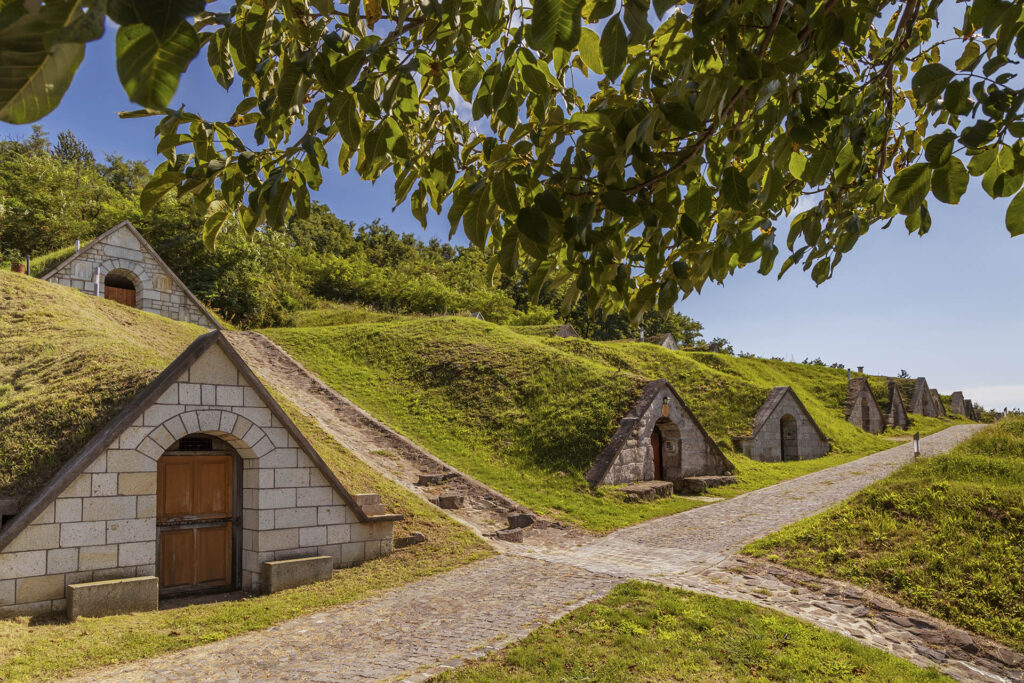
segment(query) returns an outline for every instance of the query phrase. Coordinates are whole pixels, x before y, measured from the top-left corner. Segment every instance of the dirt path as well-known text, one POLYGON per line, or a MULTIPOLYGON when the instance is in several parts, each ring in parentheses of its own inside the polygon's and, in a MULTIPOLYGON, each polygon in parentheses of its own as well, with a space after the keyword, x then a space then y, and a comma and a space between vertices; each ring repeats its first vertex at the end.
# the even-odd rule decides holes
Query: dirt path
POLYGON ((309 372, 275 343, 257 332, 227 332, 230 341, 254 372, 268 385, 279 391, 308 416, 316 420, 333 437, 354 454, 391 479, 428 500, 451 496, 462 498, 461 507, 447 510, 452 516, 485 535, 506 527, 508 514, 529 510, 469 476, 453 468, 374 418, 309 372))
MULTIPOLYGON (((911 457, 908 446, 901 446, 849 463, 724 501, 632 527, 570 549, 522 549, 519 555, 507 554, 324 612, 295 619, 275 627, 204 646, 90 674, 86 680, 195 680, 202 679, 319 680, 419 680, 515 641, 583 603, 601 597, 619 582, 637 578, 764 605, 893 653, 924 666, 936 666, 958 680, 1024 681, 1024 658, 1007 649, 856 587, 816 578, 734 555, 745 543, 830 506, 899 467, 911 457)), ((926 455, 944 452, 979 428, 963 424, 921 440, 926 455)))

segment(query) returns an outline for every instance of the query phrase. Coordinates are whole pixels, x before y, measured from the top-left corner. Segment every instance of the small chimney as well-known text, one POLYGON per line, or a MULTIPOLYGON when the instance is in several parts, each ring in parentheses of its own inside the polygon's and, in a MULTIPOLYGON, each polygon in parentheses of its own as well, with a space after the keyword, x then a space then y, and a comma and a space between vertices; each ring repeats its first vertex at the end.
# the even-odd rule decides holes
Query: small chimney
POLYGON ((80 239, 76 239, 75 242, 75 251, 76 253, 80 251, 80 239))
POLYGON ((864 366, 858 366, 857 368, 857 372, 863 374, 864 368, 864 366))
POLYGON ((640 340, 641 342, 645 341, 645 332, 644 328, 640 327, 640 340))

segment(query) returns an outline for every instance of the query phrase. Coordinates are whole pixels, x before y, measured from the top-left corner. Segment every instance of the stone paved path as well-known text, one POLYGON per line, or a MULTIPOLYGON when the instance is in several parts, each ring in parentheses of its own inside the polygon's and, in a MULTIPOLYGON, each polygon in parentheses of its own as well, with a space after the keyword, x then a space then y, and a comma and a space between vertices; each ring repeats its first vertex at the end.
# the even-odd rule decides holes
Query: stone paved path
MULTIPOLYGON (((641 524, 576 547, 524 548, 358 602, 297 619, 267 630, 91 674, 88 680, 318 680, 425 679, 428 675, 502 647, 581 604, 604 595, 619 581, 637 578, 763 604, 890 651, 922 665, 934 664, 960 680, 1024 680, 1024 673, 1016 655, 929 618, 854 588, 816 579, 811 581, 785 568, 765 568, 733 555, 745 543, 835 504, 911 459, 911 446, 902 446, 729 500, 641 524)), ((978 426, 960 425, 921 440, 925 456, 945 451, 977 430, 978 426)))

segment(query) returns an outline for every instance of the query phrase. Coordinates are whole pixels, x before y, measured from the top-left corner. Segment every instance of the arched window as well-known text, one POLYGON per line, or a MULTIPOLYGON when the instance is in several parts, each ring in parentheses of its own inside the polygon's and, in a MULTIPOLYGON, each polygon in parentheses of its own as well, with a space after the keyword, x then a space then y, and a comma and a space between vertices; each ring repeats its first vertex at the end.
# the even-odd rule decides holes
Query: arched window
POLYGON ((105 298, 130 307, 136 307, 137 295, 137 288, 134 276, 127 271, 123 270, 116 270, 108 273, 104 279, 104 296, 105 298))

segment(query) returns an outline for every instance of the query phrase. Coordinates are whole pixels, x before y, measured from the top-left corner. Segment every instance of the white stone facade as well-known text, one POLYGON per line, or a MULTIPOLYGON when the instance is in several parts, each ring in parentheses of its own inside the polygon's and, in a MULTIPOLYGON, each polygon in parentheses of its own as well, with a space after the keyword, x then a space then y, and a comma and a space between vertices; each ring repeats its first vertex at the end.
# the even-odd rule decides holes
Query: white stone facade
POLYGON ((330 554, 337 569, 391 553, 393 520, 363 521, 217 344, 210 346, 148 407, 0 552, 0 616, 61 611, 65 606, 65 588, 68 584, 157 574, 157 459, 182 436, 201 433, 216 436, 230 444, 242 460, 241 515, 241 589, 259 592, 263 561, 330 554))
POLYGON ((219 325, 210 313, 204 309, 130 223, 125 222, 105 233, 44 276, 44 280, 75 288, 90 295, 105 296, 105 277, 110 274, 121 275, 131 280, 136 289, 136 308, 176 320, 193 323, 211 329, 219 329, 219 325))
MULTIPOLYGON (((754 435, 739 440, 743 453, 746 457, 765 462, 779 462, 783 460, 783 419, 792 420, 795 425, 796 453, 794 459, 804 460, 825 456, 831 449, 831 445, 821 433, 811 417, 793 392, 786 387, 787 391, 779 397, 768 414, 761 419, 757 419, 754 435)), ((773 401, 771 393, 768 400, 773 401)))

